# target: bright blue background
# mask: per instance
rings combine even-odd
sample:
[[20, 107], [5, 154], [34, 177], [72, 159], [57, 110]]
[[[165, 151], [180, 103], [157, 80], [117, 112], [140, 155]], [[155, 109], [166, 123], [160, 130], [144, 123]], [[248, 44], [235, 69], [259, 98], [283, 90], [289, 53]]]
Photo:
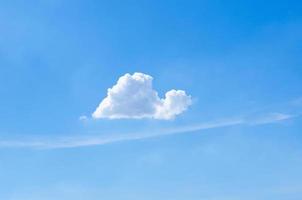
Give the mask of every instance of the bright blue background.
[[[111, 130], [130, 132], [140, 127], [190, 124], [258, 112], [285, 112], [289, 114], [301, 113], [301, 103], [296, 100], [302, 97], [302, 1], [208, 0], [131, 0], [116, 1], [78, 0], [69, 1], [49, 0], [25, 1], [17, 0], [5, 1], [1, 0], [0, 6], [0, 138], [53, 137]], [[301, 121], [299, 117], [279, 123], [260, 126], [235, 126], [147, 140], [123, 142], [101, 146], [66, 149], [41, 150], [26, 148], [0, 148], [0, 199], [17, 200], [80, 200], [85, 199], [140, 200], [144, 199], [173, 200], [183, 199], [192, 200], [268, 200], [300, 200], [302, 196], [302, 152]], [[122, 120], [115, 122], [105, 120], [83, 123], [77, 119], [82, 115], [90, 115], [105, 95], [107, 88], [111, 87], [121, 75], [138, 71], [154, 76], [154, 87], [161, 95], [173, 88], [186, 90], [194, 99], [194, 105], [174, 122], [155, 122], [151, 120], [135, 121]]]

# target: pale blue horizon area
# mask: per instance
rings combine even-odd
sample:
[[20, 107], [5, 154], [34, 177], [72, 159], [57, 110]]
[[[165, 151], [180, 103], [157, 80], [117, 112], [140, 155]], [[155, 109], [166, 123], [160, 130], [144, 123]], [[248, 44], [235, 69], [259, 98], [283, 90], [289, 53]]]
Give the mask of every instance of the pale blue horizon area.
[[[173, 0], [107, 1], [85, 0], [64, 1], [52, 0], [24, 1], [20, 0], [0, 1], [0, 181], [0, 200], [154, 200], [302, 200], [302, 194], [302, 86], [302, 3], [298, 1], [265, 1]], [[188, 110], [172, 120], [138, 119], [92, 119], [91, 115], [108, 91], [123, 74], [139, 72], [153, 76], [153, 88], [163, 97], [166, 91], [173, 89], [185, 90], [192, 97], [193, 103]], [[87, 116], [86, 120], [80, 120], [81, 116]]]

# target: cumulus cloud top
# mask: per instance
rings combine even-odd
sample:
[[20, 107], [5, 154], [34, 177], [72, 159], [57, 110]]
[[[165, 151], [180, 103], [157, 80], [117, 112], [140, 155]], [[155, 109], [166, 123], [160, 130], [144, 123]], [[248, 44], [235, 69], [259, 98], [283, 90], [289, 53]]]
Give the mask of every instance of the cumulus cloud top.
[[191, 96], [187, 95], [185, 91], [181, 90], [171, 90], [166, 93], [164, 98], [160, 98], [157, 92], [153, 89], [152, 84], [153, 78], [149, 75], [141, 73], [135, 73], [132, 75], [127, 73], [118, 79], [117, 83], [113, 87], [108, 89], [107, 97], [103, 99], [93, 114], [92, 113], [93, 118], [107, 118], [112, 119], [131, 118], [135, 119], [150, 118], [166, 120], [173, 119], [178, 115], [185, 111], [192, 104]]

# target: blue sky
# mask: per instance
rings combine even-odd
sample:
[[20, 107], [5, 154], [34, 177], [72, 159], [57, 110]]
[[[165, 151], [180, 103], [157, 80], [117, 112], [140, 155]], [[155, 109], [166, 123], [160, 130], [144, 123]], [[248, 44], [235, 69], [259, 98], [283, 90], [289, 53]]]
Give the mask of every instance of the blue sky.
[[[0, 97], [0, 199], [15, 200], [80, 200], [84, 199], [133, 200], [181, 200], [255, 200], [300, 200], [302, 196], [302, 122], [302, 13], [302, 3], [298, 1], [257, 1], [181, 0], [165, 1], [153, 0], [71, 1], [47, 0], [29, 1], [0, 1]], [[153, 88], [161, 99], [172, 89], [185, 91], [191, 100], [179, 114], [168, 120], [152, 116], [135, 119], [109, 119], [105, 118], [93, 119], [92, 114], [107, 95], [107, 90], [117, 84], [117, 80], [128, 72], [132, 76], [137, 71], [153, 77]], [[141, 107], [137, 104], [133, 109], [142, 112]], [[166, 112], [175, 111], [175, 106]]]

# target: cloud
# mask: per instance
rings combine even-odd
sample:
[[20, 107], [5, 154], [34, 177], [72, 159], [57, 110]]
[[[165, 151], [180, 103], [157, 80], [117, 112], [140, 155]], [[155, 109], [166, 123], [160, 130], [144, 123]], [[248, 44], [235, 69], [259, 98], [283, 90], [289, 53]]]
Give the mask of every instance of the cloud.
[[31, 148], [46, 149], [69, 148], [84, 147], [89, 146], [102, 145], [114, 143], [119, 142], [139, 140], [159, 137], [168, 135], [181, 134], [203, 130], [217, 128], [232, 126], [237, 125], [244, 124], [244, 121], [240, 119], [229, 119], [225, 120], [222, 120], [210, 122], [206, 122], [194, 125], [185, 126], [181, 127], [175, 127], [171, 129], [166, 129], [148, 132], [141, 132], [125, 134], [110, 135], [102, 136], [85, 136], [69, 137], [65, 137], [55, 138], [51, 140], [49, 139], [44, 140], [38, 139], [33, 139], [18, 141], [20, 140], [4, 140], [0, 141], [0, 148]]
[[160, 98], [157, 92], [153, 89], [152, 84], [153, 78], [149, 75], [141, 73], [135, 73], [131, 75], [127, 73], [118, 79], [117, 83], [113, 87], [108, 89], [107, 97], [103, 99], [92, 115], [93, 118], [104, 118], [115, 119], [128, 118], [135, 119], [150, 118], [164, 120], [174, 119], [178, 115], [184, 112], [192, 104], [191, 96], [187, 95], [185, 91], [181, 90], [171, 90], [166, 93], [164, 98]]
[[253, 124], [268, 124], [276, 122], [282, 121], [293, 118], [295, 116], [293, 115], [281, 113], [270, 113], [264, 116], [262, 116], [256, 119], [251, 121], [250, 123]]
[[84, 115], [83, 115], [79, 117], [79, 120], [82, 121], [87, 121], [88, 119], [88, 117]]
[[[291, 115], [283, 114], [275, 115], [270, 113], [262, 116], [252, 117], [248, 118], [243, 117], [237, 118], [232, 118], [207, 122], [203, 122], [198, 124], [193, 125], [183, 126], [174, 127], [170, 129], [163, 129], [155, 131], [146, 132], [142, 132], [123, 134], [123, 133], [112, 135], [97, 135], [70, 137], [64, 137], [49, 139], [33, 139], [23, 140], [0, 140], [0, 148], [26, 148], [49, 149], [72, 148], [102, 145], [110, 144], [118, 142], [132, 141], [153, 138], [170, 135], [190, 133], [199, 131], [203, 130], [219, 128], [242, 125], [243, 126], [260, 126], [262, 125], [276, 123], [298, 117], [301, 115]], [[276, 117], [270, 117], [274, 115]], [[291, 117], [284, 117], [289, 116]]]

